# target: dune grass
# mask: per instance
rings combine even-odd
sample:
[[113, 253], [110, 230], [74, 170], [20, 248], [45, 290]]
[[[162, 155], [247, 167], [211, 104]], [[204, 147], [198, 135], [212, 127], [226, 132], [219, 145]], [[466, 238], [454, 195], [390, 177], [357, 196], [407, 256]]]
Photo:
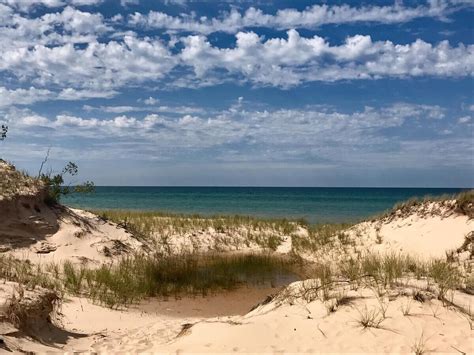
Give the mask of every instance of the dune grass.
[[213, 254], [149, 255], [134, 255], [109, 265], [104, 264], [97, 268], [91, 268], [81, 265], [75, 265], [68, 261], [61, 264], [32, 265], [31, 263], [0, 255], [0, 279], [18, 282], [28, 289], [33, 289], [38, 286], [57, 291], [58, 294], [66, 293], [83, 296], [109, 307], [115, 307], [134, 303], [146, 297], [178, 297], [184, 295], [194, 296], [230, 290], [240, 286], [276, 282], [280, 276], [296, 275], [300, 267], [293, 259], [266, 253], [254, 254]]
[[432, 196], [428, 195], [420, 198], [417, 197], [411, 198], [406, 201], [400, 202], [394, 205], [393, 208], [379, 215], [372, 217], [371, 220], [388, 218], [394, 216], [395, 212], [405, 215], [413, 212], [413, 210], [424, 206], [426, 207], [428, 203], [435, 202], [445, 205], [446, 203], [450, 203], [454, 201], [454, 204], [449, 206], [451, 208], [457, 213], [466, 215], [470, 218], [474, 218], [474, 189], [470, 189], [456, 194], [448, 195], [450, 194], [445, 194], [437, 196]]
[[239, 249], [256, 245], [263, 249], [276, 250], [283, 241], [284, 236], [288, 236], [296, 232], [299, 226], [297, 222], [285, 219], [266, 219], [243, 216], [209, 216], [174, 214], [146, 211], [132, 211], [109, 210], [105, 211], [93, 211], [93, 213], [98, 214], [102, 219], [112, 221], [123, 227], [137, 238], [144, 241], [158, 242], [161, 246], [163, 251], [171, 251], [168, 244], [178, 236], [185, 237], [194, 245], [190, 251], [199, 251], [200, 243], [199, 236], [204, 234], [213, 235], [213, 248], [219, 251], [224, 251], [235, 248]]
[[242, 285], [256, 284], [275, 281], [280, 275], [285, 275], [296, 272], [294, 262], [289, 259], [268, 254], [208, 254], [204, 255], [190, 254], [183, 255], [165, 255], [151, 256], [140, 255], [122, 260], [117, 264], [108, 266], [104, 265], [97, 269], [84, 270], [80, 268], [68, 269], [69, 279], [73, 280], [69, 287], [77, 293], [77, 280], [81, 278], [85, 280], [86, 291], [92, 299], [111, 307], [118, 305], [132, 303], [144, 297], [164, 297], [186, 295], [203, 295], [224, 290], [230, 290]]
[[347, 244], [351, 242], [345, 232], [353, 224], [343, 223], [338, 224], [334, 223], [335, 224], [316, 224], [307, 226], [307, 236], [294, 234], [291, 235], [293, 249], [297, 252], [305, 250], [306, 251], [315, 251], [319, 249], [323, 246], [331, 246], [337, 238], [341, 244]]
[[330, 299], [332, 290], [342, 283], [355, 286], [374, 287], [381, 291], [403, 284], [404, 279], [415, 278], [428, 280], [428, 289], [436, 289], [439, 300], [445, 300], [449, 290], [462, 289], [465, 280], [462, 274], [452, 265], [446, 261], [441, 260], [421, 261], [406, 255], [392, 253], [388, 255], [370, 254], [354, 259], [349, 259], [330, 265], [322, 263], [302, 264], [298, 260], [269, 253], [251, 254], [236, 253], [213, 254], [153, 255], [137, 255], [122, 259], [113, 264], [103, 265], [98, 268], [90, 268], [66, 262], [61, 265], [57, 264], [36, 265], [5, 256], [0, 256], [0, 279], [18, 282], [30, 290], [38, 286], [57, 291], [60, 295], [66, 293], [87, 297], [100, 304], [110, 307], [116, 307], [132, 304], [146, 297], [179, 297], [183, 295], [195, 296], [233, 289], [240, 286], [274, 282], [281, 276], [293, 275], [317, 280], [318, 282], [308, 284], [303, 295], [307, 300], [321, 297], [322, 302]]
[[153, 211], [113, 210], [97, 210], [92, 212], [104, 218], [128, 227], [132, 227], [145, 236], [150, 235], [150, 233], [160, 233], [171, 230], [180, 233], [185, 233], [194, 230], [213, 228], [216, 232], [234, 231], [245, 227], [253, 231], [273, 230], [285, 234], [290, 234], [296, 231], [298, 224], [294, 221], [286, 219], [259, 218], [255, 217], [236, 215], [221, 215], [205, 216], [194, 214], [190, 215], [182, 214], [166, 213]]

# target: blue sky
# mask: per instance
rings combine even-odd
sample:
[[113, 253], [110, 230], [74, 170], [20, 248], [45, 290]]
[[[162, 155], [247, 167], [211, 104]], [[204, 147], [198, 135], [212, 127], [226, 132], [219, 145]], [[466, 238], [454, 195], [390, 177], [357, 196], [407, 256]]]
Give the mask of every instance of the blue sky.
[[8, 139], [0, 144], [1, 156], [34, 173], [50, 147], [50, 169], [57, 170], [69, 160], [79, 163], [82, 179], [93, 180], [99, 185], [353, 186], [474, 187], [474, 82], [474, 0], [388, 1], [302, 1], [84, 0], [0, 0], [0, 121], [10, 127]]

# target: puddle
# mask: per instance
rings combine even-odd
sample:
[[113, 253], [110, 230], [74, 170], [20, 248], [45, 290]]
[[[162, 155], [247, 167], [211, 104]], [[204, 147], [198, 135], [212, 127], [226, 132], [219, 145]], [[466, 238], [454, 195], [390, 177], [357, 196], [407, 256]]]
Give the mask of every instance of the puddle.
[[171, 297], [167, 299], [149, 299], [142, 302], [136, 306], [137, 310], [150, 314], [165, 315], [171, 317], [190, 317], [207, 318], [238, 315], [243, 315], [247, 313], [257, 304], [263, 301], [268, 296], [278, 292], [290, 283], [299, 279], [293, 275], [279, 275], [272, 283], [268, 282], [264, 284], [244, 286], [230, 291], [224, 291], [204, 296], [184, 296], [178, 299]]

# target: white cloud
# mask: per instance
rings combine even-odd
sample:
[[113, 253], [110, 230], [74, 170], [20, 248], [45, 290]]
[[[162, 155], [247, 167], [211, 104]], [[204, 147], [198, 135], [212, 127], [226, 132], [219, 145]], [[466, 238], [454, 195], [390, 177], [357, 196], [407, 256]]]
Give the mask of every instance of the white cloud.
[[[410, 164], [420, 164], [418, 151], [410, 151], [404, 148], [419, 144], [419, 149], [426, 151], [425, 143], [432, 146], [437, 139], [441, 139], [437, 133], [448, 128], [439, 129], [431, 115], [445, 111], [437, 106], [417, 105], [401, 103], [383, 108], [368, 107], [351, 113], [344, 113], [333, 110], [308, 107], [303, 109], [248, 110], [243, 102], [241, 108], [234, 105], [228, 109], [212, 114], [184, 114], [178, 118], [159, 114], [149, 114], [142, 118], [122, 115], [106, 119], [61, 114], [49, 119], [27, 111], [19, 111], [13, 116], [8, 116], [9, 124], [19, 133], [41, 132], [37, 126], [53, 129], [47, 133], [49, 139], [59, 139], [57, 144], [62, 145], [60, 137], [67, 137], [70, 143], [77, 139], [95, 139], [91, 144], [106, 157], [113, 153], [102, 146], [108, 142], [115, 142], [108, 149], [123, 149], [133, 156], [145, 156], [144, 152], [162, 152], [162, 159], [172, 159], [196, 153], [211, 152], [216, 161], [234, 162], [239, 161], [309, 161], [321, 159], [330, 162], [355, 164], [369, 158], [372, 163], [378, 161], [388, 165], [404, 164], [403, 159]], [[389, 128], [401, 127], [406, 124], [415, 127], [419, 126], [424, 135], [432, 134], [435, 139], [416, 141], [384, 135], [383, 131]], [[451, 134], [457, 145], [466, 145], [468, 138]], [[440, 163], [436, 157], [423, 156], [423, 163], [428, 164]], [[473, 149], [465, 146], [465, 152]], [[390, 160], [386, 157], [390, 150]]]
[[132, 106], [104, 106], [96, 107], [88, 105], [84, 105], [83, 108], [87, 111], [100, 111], [108, 113], [116, 113], [139, 112], [168, 113], [173, 114], [201, 114], [205, 112], [202, 108], [193, 106], [172, 106], [162, 105]]
[[[253, 32], [237, 32], [235, 46], [221, 47], [213, 45], [207, 37], [198, 35], [184, 37], [172, 36], [168, 41], [153, 37], [139, 38], [135, 33], [114, 32], [111, 24], [99, 13], [89, 13], [70, 6], [73, 2], [82, 4], [97, 3], [97, 0], [50, 0], [19, 3], [8, 0], [0, 0], [0, 72], [17, 79], [17, 85], [27, 82], [36, 88], [58, 92], [54, 98], [71, 100], [96, 97], [105, 98], [113, 96], [120, 88], [151, 82], [160, 87], [194, 87], [214, 85], [230, 81], [249, 82], [256, 86], [270, 86], [287, 88], [307, 82], [370, 79], [389, 77], [399, 78], [425, 76], [450, 77], [472, 76], [474, 72], [474, 45], [451, 46], [448, 41], [432, 44], [420, 40], [402, 45], [387, 41], [373, 41], [370, 36], [356, 35], [347, 38], [343, 44], [334, 45], [320, 36], [302, 37], [295, 29], [290, 29], [284, 38], [264, 38]], [[382, 21], [400, 21], [421, 12], [438, 17], [464, 2], [431, 1], [426, 5], [406, 7], [398, 3], [390, 6], [365, 6], [361, 7], [316, 5], [301, 11], [284, 9], [271, 16], [251, 7], [241, 16], [235, 9], [223, 20], [212, 19], [195, 21], [192, 17], [185, 18], [190, 27], [195, 26], [195, 32], [210, 32], [204, 28], [210, 24], [216, 28], [220, 26], [232, 30], [258, 23], [275, 28], [316, 26], [320, 23], [341, 21], [346, 18], [368, 21], [372, 18]], [[34, 18], [17, 13], [12, 9], [41, 4], [51, 8], [52, 12]], [[168, 27], [178, 29], [182, 22], [163, 14], [157, 14], [156, 21]], [[151, 98], [143, 102], [148, 105], [156, 105]], [[38, 101], [43, 100], [44, 93], [38, 95]], [[185, 46], [175, 46], [176, 40]]]
[[15, 89], [10, 90], [4, 87], [0, 87], [0, 108], [7, 107], [15, 105], [29, 105], [35, 103], [35, 102], [46, 101], [52, 98], [55, 94], [50, 91], [45, 89], [38, 89], [34, 87], [31, 87], [27, 89]]
[[0, 0], [0, 4], [8, 5], [12, 7], [21, 11], [28, 11], [35, 7], [40, 6], [44, 6], [48, 8], [53, 8], [62, 7], [68, 5], [68, 4], [77, 6], [88, 5], [96, 5], [102, 2], [104, 0]]
[[58, 100], [63, 100], [70, 101], [87, 99], [92, 98], [109, 98], [115, 95], [116, 91], [102, 91], [80, 90], [76, 90], [72, 88], [66, 88], [58, 92], [56, 92], [46, 89], [40, 89], [35, 87], [12, 89], [0, 86], [0, 108], [6, 108], [11, 106], [26, 105], [30, 105], [39, 102]]
[[97, 91], [85, 89], [83, 90], [77, 90], [73, 88], [65, 88], [58, 94], [57, 98], [61, 100], [79, 100], [93, 98], [110, 98], [117, 94], [117, 92], [112, 90], [103, 90]]
[[463, 116], [458, 119], [458, 123], [461, 124], [465, 124], [470, 122], [471, 120], [471, 116]]
[[306, 81], [334, 81], [348, 79], [365, 79], [386, 77], [433, 76], [471, 76], [474, 72], [474, 45], [451, 47], [446, 40], [434, 46], [421, 40], [405, 45], [397, 45], [390, 41], [372, 41], [370, 36], [357, 35], [346, 39], [345, 44], [333, 46], [321, 37], [304, 38], [295, 30], [289, 30], [287, 39], [273, 38], [265, 40], [253, 32], [238, 32], [235, 48], [215, 48], [204, 36], [188, 36], [182, 40], [185, 46], [180, 55], [182, 61], [193, 68], [197, 77], [202, 78], [208, 77], [217, 69], [224, 69], [230, 74], [237, 74], [249, 81], [258, 84], [287, 87], [294, 86]]
[[137, 5], [139, 4], [139, 0], [120, 0], [120, 5], [124, 7], [126, 7], [130, 5]]
[[19, 78], [27, 78], [38, 85], [55, 85], [72, 87], [77, 90], [86, 89], [97, 91], [110, 91], [114, 88], [123, 86], [132, 82], [140, 82], [148, 80], [156, 80], [162, 78], [175, 66], [177, 59], [172, 56], [167, 48], [159, 40], [139, 39], [127, 35], [122, 42], [111, 41], [107, 43], [91, 42], [85, 49], [77, 48], [71, 44], [53, 47], [47, 47], [43, 45], [37, 45], [31, 48], [12, 48], [0, 52], [0, 70], [8, 71], [15, 74]]
[[346, 4], [342, 5], [312, 5], [301, 11], [292, 8], [278, 10], [275, 14], [268, 14], [259, 9], [252, 7], [248, 8], [243, 14], [234, 9], [220, 18], [209, 18], [205, 17], [197, 18], [191, 15], [171, 16], [163, 12], [151, 11], [147, 14], [137, 13], [131, 15], [128, 20], [131, 25], [162, 29], [172, 31], [187, 31], [205, 34], [219, 31], [233, 33], [249, 27], [263, 27], [279, 29], [305, 28], [314, 29], [327, 24], [340, 24], [362, 22], [391, 23], [401, 23], [425, 17], [443, 18], [461, 6], [473, 6], [471, 1], [457, 1], [437, 0], [413, 7], [406, 7], [399, 2], [386, 6], [374, 6], [374, 5], [354, 7]]
[[[71, 43], [51, 47], [42, 44], [26, 47], [8, 46], [0, 52], [0, 70], [12, 74], [22, 81], [27, 80], [39, 87], [52, 85], [99, 93], [103, 92], [110, 93], [118, 88], [139, 83], [155, 81], [168, 86], [193, 86], [214, 85], [230, 80], [243, 80], [258, 85], [267, 85], [286, 88], [306, 82], [366, 79], [375, 79], [385, 77], [412, 77], [425, 76], [452, 77], [471, 76], [474, 72], [474, 45], [452, 47], [447, 40], [435, 45], [419, 40], [409, 44], [400, 45], [389, 41], [372, 41], [370, 36], [355, 35], [346, 39], [345, 44], [333, 45], [320, 36], [303, 37], [295, 30], [289, 30], [286, 38], [273, 38], [265, 39], [252, 32], [240, 32], [236, 34], [236, 43], [234, 47], [224, 48], [213, 46], [206, 37], [194, 35], [182, 38], [184, 48], [177, 52], [170, 49], [166, 42], [159, 39], [126, 35], [121, 41], [112, 40], [105, 43], [93, 39], [86, 46], [78, 47]], [[70, 22], [68, 26], [79, 34], [88, 28], [86, 19]], [[171, 75], [174, 69], [181, 69], [181, 74], [177, 77]], [[101, 97], [110, 97], [108, 93]]]
[[156, 105], [159, 101], [159, 100], [150, 96], [150, 97], [144, 100], [143, 102], [147, 105]]
[[[95, 41], [97, 37], [112, 29], [104, 23], [104, 19], [101, 14], [85, 12], [81, 11], [70, 6], [66, 6], [61, 12], [51, 12], [35, 18], [26, 17], [19, 14], [11, 12], [11, 9], [0, 4], [0, 19], [2, 19], [0, 26], [0, 45], [2, 50], [26, 48], [38, 45], [58, 45], [70, 43], [87, 43]], [[7, 11], [4, 15], [4, 8], [10, 9], [10, 13]]]

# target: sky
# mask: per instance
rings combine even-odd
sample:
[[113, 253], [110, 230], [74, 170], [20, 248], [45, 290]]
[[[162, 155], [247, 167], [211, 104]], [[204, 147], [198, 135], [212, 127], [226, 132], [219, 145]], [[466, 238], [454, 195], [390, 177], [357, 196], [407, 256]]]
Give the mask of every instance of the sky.
[[221, 1], [175, 0], [0, 0], [0, 123], [9, 125], [8, 139], [0, 143], [0, 156], [35, 175], [49, 148], [50, 152], [47, 168], [57, 172], [68, 161], [77, 162], [80, 172], [78, 180], [92, 180], [98, 185], [225, 186], [474, 187], [474, 0], [376, 1], [234, 0]]

